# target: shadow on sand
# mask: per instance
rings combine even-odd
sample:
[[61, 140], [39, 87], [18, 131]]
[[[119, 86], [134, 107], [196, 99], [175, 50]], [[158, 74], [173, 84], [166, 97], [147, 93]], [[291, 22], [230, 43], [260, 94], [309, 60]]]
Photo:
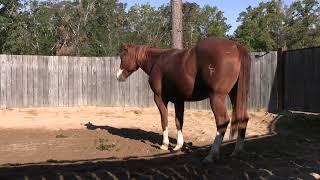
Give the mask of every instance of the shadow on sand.
[[[192, 152], [162, 155], [137, 159], [119, 160], [102, 159], [96, 160], [71, 161], [48, 163], [12, 165], [3, 165], [0, 169], [0, 179], [109, 179], [216, 179], [295, 179], [299, 178], [304, 179], [316, 179], [313, 177], [320, 173], [320, 116], [316, 115], [285, 112], [278, 116], [270, 127], [272, 134], [256, 138], [248, 139], [245, 144], [246, 152], [237, 157], [230, 157], [229, 155], [232, 151], [235, 143], [231, 142], [224, 143], [221, 150], [221, 160], [209, 165], [202, 165], [201, 161], [208, 151], [208, 147], [195, 148]], [[159, 144], [161, 139], [161, 135], [153, 132], [148, 132], [141, 130], [123, 129], [119, 129], [107, 126], [96, 126], [92, 125], [87, 128], [99, 128], [104, 129], [115, 135], [132, 139], [148, 141], [155, 145]]]
[[[110, 134], [134, 140], [138, 140], [145, 143], [150, 144], [152, 147], [159, 148], [162, 143], [162, 139], [163, 137], [161, 134], [150, 131], [146, 131], [141, 129], [121, 128], [117, 128], [105, 125], [103, 126], [97, 126], [89, 122], [88, 123], [83, 125], [87, 127], [87, 129], [92, 130], [100, 129], [108, 131]], [[185, 142], [185, 148], [181, 151], [185, 152], [189, 151], [194, 148], [191, 142], [189, 143]], [[169, 137], [170, 144], [171, 143], [172, 143], [169, 148], [170, 151], [173, 152], [173, 147], [172, 145], [176, 144], [176, 139]]]

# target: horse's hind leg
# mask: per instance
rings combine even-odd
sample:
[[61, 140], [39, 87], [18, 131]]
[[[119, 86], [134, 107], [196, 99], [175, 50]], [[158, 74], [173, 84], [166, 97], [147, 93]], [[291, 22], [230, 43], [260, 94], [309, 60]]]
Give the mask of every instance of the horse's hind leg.
[[229, 94], [232, 105], [233, 110], [232, 115], [232, 124], [237, 127], [237, 139], [235, 148], [231, 156], [235, 156], [236, 155], [240, 152], [243, 151], [245, 135], [246, 131], [247, 124], [249, 119], [247, 112], [245, 109], [240, 109], [236, 110], [237, 107], [236, 106], [237, 84], [235, 84], [235, 85], [232, 89]]
[[230, 121], [227, 112], [225, 101], [227, 95], [223, 94], [215, 94], [210, 96], [210, 104], [215, 117], [217, 129], [217, 133], [214, 142], [211, 147], [211, 149], [209, 153], [205, 158], [203, 161], [206, 162], [212, 162], [213, 159], [219, 159], [219, 155], [220, 149], [221, 144], [228, 125]]
[[244, 117], [239, 117], [236, 113], [235, 115], [238, 122], [238, 134], [235, 148], [231, 156], [234, 156], [243, 151], [245, 135], [246, 131], [247, 125], [249, 118], [246, 111], [245, 113], [244, 111]]
[[163, 143], [160, 148], [163, 150], [168, 150], [169, 145], [168, 128], [168, 118], [167, 120], [168, 115], [167, 104], [168, 106], [168, 101], [164, 100], [161, 96], [155, 94], [154, 96], [154, 100], [159, 110], [161, 117], [161, 123], [163, 131]]
[[173, 150], [175, 151], [180, 150], [183, 146], [184, 142], [182, 130], [183, 125], [184, 107], [184, 102], [182, 101], [180, 102], [176, 102], [174, 103], [175, 111], [175, 119], [177, 131], [177, 144]]

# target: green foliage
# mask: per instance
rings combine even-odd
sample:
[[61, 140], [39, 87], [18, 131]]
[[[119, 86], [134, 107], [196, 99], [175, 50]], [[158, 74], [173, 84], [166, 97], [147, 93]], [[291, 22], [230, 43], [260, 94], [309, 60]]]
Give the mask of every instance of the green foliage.
[[[165, 4], [158, 8], [153, 7], [149, 4], [135, 5], [126, 10], [126, 5], [116, 0], [92, 0], [70, 1], [51, 0], [43, 1], [32, 1], [0, 0], [0, 53], [17, 54], [63, 55], [94, 56], [111, 56], [118, 55], [121, 43], [145, 44], [158, 47], [167, 48], [171, 46], [171, 9], [169, 4]], [[184, 20], [185, 46], [188, 47], [199, 40], [209, 36], [225, 36], [230, 27], [225, 23], [226, 19], [221, 11], [214, 7], [207, 6], [200, 8], [196, 3], [187, 3], [183, 6], [184, 16]]]
[[270, 0], [272, 1], [260, 3], [258, 7], [253, 8], [249, 7], [239, 15], [238, 21], [242, 24], [236, 29], [234, 36], [235, 38], [245, 44], [252, 49], [258, 51], [266, 51], [275, 50], [280, 47], [297, 48], [302, 48], [316, 46], [320, 46], [320, 11], [319, 2], [316, 0], [300, 0], [296, 1], [288, 7], [284, 6], [282, 0]]
[[168, 11], [168, 7], [163, 6], [158, 9], [156, 9], [148, 4], [145, 4], [140, 6], [136, 5], [131, 7], [128, 12], [127, 17], [128, 28], [125, 34], [126, 39], [129, 43], [140, 44], [145, 44], [153, 46], [164, 47], [170, 47], [170, 31], [171, 27], [170, 22], [170, 11]]
[[184, 47], [190, 47], [199, 40], [208, 37], [212, 36], [221, 37], [225, 37], [227, 32], [231, 26], [226, 23], [226, 19], [223, 15], [223, 12], [216, 7], [206, 6], [201, 8], [195, 3], [189, 3], [187, 2], [183, 4], [183, 33]]
[[269, 2], [261, 2], [257, 8], [248, 7], [245, 12], [240, 13], [238, 20], [241, 24], [236, 30], [234, 35], [236, 39], [250, 47], [254, 50], [258, 51], [262, 51], [275, 50], [278, 48], [283, 46], [283, 29], [284, 15], [282, 11], [282, 2], [280, 1], [273, 0]]
[[[0, 53], [17, 54], [62, 55], [91, 56], [114, 56], [118, 54], [122, 43], [144, 44], [158, 47], [167, 48], [171, 46], [171, 8], [168, 3], [156, 8], [148, 4], [135, 5], [127, 9], [126, 5], [118, 0], [82, 0], [74, 1], [52, 0], [0, 0]], [[184, 47], [190, 47], [198, 41], [211, 36], [232, 38], [245, 44], [253, 50], [262, 51], [275, 50], [280, 47], [301, 48], [320, 45], [320, 9], [318, 0], [297, 0], [289, 6], [284, 6], [283, 0], [272, 0], [260, 3], [258, 7], [249, 7], [239, 15], [240, 26], [236, 30], [233, 36], [227, 36], [227, 32], [230, 28], [222, 12], [216, 6], [207, 6], [201, 7], [195, 3], [184, 2], [183, 7], [183, 39]]]
[[316, 46], [320, 46], [320, 10], [319, 1], [315, 0], [303, 0], [301, 1], [297, 1], [292, 4], [286, 11], [286, 18], [287, 16], [286, 22], [287, 26], [286, 26], [285, 30], [287, 41], [287, 46], [290, 48], [302, 48]]

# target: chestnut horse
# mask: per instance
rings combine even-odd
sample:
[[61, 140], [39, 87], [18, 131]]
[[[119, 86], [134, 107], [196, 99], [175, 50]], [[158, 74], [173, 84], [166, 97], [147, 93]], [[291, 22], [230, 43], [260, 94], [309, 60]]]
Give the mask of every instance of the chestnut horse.
[[226, 99], [229, 94], [233, 108], [231, 123], [231, 136], [238, 132], [237, 140], [233, 156], [241, 151], [243, 147], [246, 129], [249, 118], [247, 112], [247, 96], [249, 87], [250, 69], [251, 58], [247, 49], [236, 42], [230, 40], [218, 38], [208, 38], [199, 42], [191, 48], [187, 49], [164, 49], [156, 48], [140, 45], [122, 45], [121, 60], [120, 68], [117, 74], [117, 80], [123, 81], [134, 72], [140, 68], [149, 76], [149, 83], [151, 88], [154, 93], [154, 100], [160, 112], [163, 132], [163, 142], [161, 149], [167, 150], [169, 145], [168, 130], [168, 113], [167, 106], [168, 102], [174, 103], [175, 113], [175, 119], [177, 131], [177, 144], [174, 150], [180, 150], [184, 143], [182, 131], [185, 101], [199, 101], [208, 98], [210, 99], [210, 104], [216, 120], [217, 133], [209, 153], [203, 161], [210, 162], [215, 158], [219, 158], [219, 150], [225, 133], [230, 120], [227, 113]]

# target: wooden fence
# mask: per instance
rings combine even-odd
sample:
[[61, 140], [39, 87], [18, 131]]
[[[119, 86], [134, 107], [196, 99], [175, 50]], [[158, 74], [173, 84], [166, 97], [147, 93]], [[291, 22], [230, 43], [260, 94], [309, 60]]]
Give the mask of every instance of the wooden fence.
[[291, 110], [295, 110], [313, 112], [320, 112], [320, 48], [308, 48], [306, 49], [301, 49], [285, 51], [283, 56], [284, 72], [284, 92], [283, 101], [284, 109]]
[[[79, 106], [132, 106], [143, 107], [154, 106], [153, 95], [148, 83], [146, 74], [140, 70], [132, 75], [125, 83], [119, 83], [116, 79], [115, 74], [119, 67], [120, 59], [116, 57], [76, 57], [54, 56], [0, 55], [0, 105], [2, 108], [21, 107], [38, 107]], [[277, 98], [274, 90], [276, 87], [275, 75], [277, 64], [277, 52], [271, 52], [264, 55], [264, 53], [252, 53], [252, 62], [249, 101], [249, 107], [251, 110], [276, 108], [277, 104]], [[210, 108], [208, 100], [198, 102], [186, 103], [186, 108], [205, 109]], [[230, 109], [230, 101], [228, 105]]]

